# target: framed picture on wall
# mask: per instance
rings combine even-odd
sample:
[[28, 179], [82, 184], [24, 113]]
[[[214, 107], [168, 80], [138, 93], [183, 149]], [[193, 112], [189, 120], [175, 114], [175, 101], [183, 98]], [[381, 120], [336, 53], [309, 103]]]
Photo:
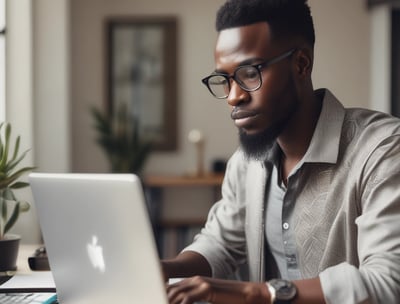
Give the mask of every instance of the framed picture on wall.
[[175, 17], [116, 17], [107, 19], [105, 24], [106, 40], [106, 102], [109, 114], [114, 115], [121, 110], [132, 118], [137, 125], [140, 135], [150, 139], [154, 142], [154, 149], [171, 151], [177, 149], [177, 83], [176, 78], [177, 22]]

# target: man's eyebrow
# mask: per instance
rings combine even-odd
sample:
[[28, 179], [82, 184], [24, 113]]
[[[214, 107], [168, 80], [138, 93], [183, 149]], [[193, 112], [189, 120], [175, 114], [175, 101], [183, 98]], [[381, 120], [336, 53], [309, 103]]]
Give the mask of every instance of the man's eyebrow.
[[[257, 57], [254, 58], [250, 58], [243, 61], [239, 63], [236, 67], [236, 68], [247, 65], [253, 65], [259, 63], [267, 61], [263, 58]], [[228, 74], [227, 72], [221, 69], [216, 69], [212, 72], [215, 74]]]

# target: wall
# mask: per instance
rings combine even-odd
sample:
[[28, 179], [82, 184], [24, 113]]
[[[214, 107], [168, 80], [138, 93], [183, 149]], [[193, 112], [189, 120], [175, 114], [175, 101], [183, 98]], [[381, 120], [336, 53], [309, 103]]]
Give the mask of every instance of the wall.
[[192, 128], [199, 128], [204, 132], [206, 139], [206, 163], [210, 163], [213, 158], [218, 157], [228, 158], [237, 145], [236, 132], [229, 118], [229, 110], [224, 102], [215, 101], [206, 91], [200, 82], [201, 78], [213, 70], [213, 47], [216, 36], [214, 29], [214, 12], [223, 1], [179, 1], [175, 0], [163, 1], [134, 1], [117, 0], [112, 2], [106, 1], [84, 0], [74, 0], [71, 7], [72, 33], [71, 37], [72, 53], [72, 111], [73, 115], [72, 126], [73, 137], [72, 154], [72, 170], [77, 171], [84, 171], [95, 172], [108, 170], [103, 155], [94, 142], [95, 135], [90, 125], [91, 121], [88, 111], [89, 104], [95, 104], [101, 107], [104, 100], [104, 41], [103, 24], [104, 18], [110, 16], [171, 15], [178, 16], [178, 59], [179, 63], [177, 72], [179, 85], [178, 90], [178, 124], [179, 128], [178, 141], [179, 146], [178, 151], [170, 153], [153, 153], [145, 171], [156, 173], [175, 173], [179, 174], [195, 169], [194, 148], [188, 143], [187, 135]]
[[68, 171], [70, 167], [70, 107], [69, 103], [70, 99], [69, 72], [70, 67], [69, 60], [69, 7], [68, 0], [35, 0], [33, 10], [33, 59], [34, 63], [33, 72], [34, 98], [34, 128], [35, 144], [37, 151], [35, 158], [35, 162], [41, 171], [53, 172]]
[[[24, 160], [24, 164], [37, 166], [38, 170], [52, 172], [62, 172], [69, 171], [69, 109], [68, 58], [68, 0], [7, 0], [7, 29], [6, 98], [6, 117], [13, 125], [15, 134], [21, 134], [21, 151], [32, 148]], [[28, 243], [39, 243], [41, 236], [34, 205], [32, 203], [32, 209], [27, 213], [23, 213], [12, 232], [22, 234], [22, 241]], [[18, 198], [33, 202], [30, 188], [19, 190]]]
[[316, 36], [315, 58], [313, 79], [315, 87], [329, 87], [340, 100], [347, 106], [354, 106], [369, 107], [370, 55], [370, 22], [369, 13], [366, 7], [366, 1], [356, 0], [358, 1], [339, 0], [331, 1], [311, 0], [310, 3], [315, 24]]
[[[90, 105], [104, 106], [105, 79], [104, 26], [104, 19], [111, 16], [174, 15], [178, 20], [178, 108], [178, 150], [174, 152], [157, 152], [152, 154], [145, 168], [145, 174], [184, 174], [193, 170], [195, 166], [195, 152], [193, 146], [187, 141], [187, 135], [192, 128], [197, 128], [204, 132], [206, 140], [205, 153], [205, 162], [208, 168], [214, 158], [229, 158], [237, 146], [237, 131], [229, 117], [229, 108], [225, 102], [213, 99], [199, 80], [214, 69], [213, 52], [216, 35], [214, 27], [216, 10], [225, 0], [205, 0], [201, 1], [187, 0], [132, 0], [71, 0], [71, 17], [71, 139], [72, 171], [85, 172], [100, 172], [109, 170], [102, 151], [97, 146], [88, 109]], [[309, 0], [316, 29], [315, 65], [313, 79], [316, 87], [328, 87], [348, 106], [369, 106], [369, 60], [370, 56], [369, 15], [363, 1], [333, 0]], [[170, 189], [164, 193], [163, 218], [200, 216], [206, 214], [212, 200], [212, 192], [202, 189], [178, 190]]]
[[370, 107], [377, 110], [390, 113], [391, 109], [391, 10], [389, 6], [379, 5], [370, 10], [371, 27], [370, 36], [370, 48], [371, 52], [370, 69], [370, 79], [371, 84], [370, 89]]
[[[104, 46], [103, 21], [105, 17], [121, 15], [129, 16], [142, 15], [176, 15], [179, 23], [178, 41], [179, 45], [178, 62], [178, 101], [179, 149], [173, 153], [153, 153], [146, 167], [146, 173], [184, 173], [194, 169], [194, 150], [186, 138], [190, 129], [199, 127], [206, 135], [206, 164], [210, 164], [214, 158], [228, 158], [237, 145], [236, 130], [229, 118], [229, 110], [225, 102], [213, 100], [199, 81], [213, 69], [213, 49], [216, 36], [214, 25], [215, 12], [223, 0], [186, 1], [172, 0], [165, 1], [151, 0], [139, 0], [135, 1], [119, 0], [110, 1], [102, 0], [72, 0], [71, 5], [72, 91], [71, 89], [72, 171], [100, 172], [109, 170], [104, 155], [94, 142], [94, 135], [88, 110], [90, 104], [95, 104], [101, 107], [104, 101]], [[315, 21], [317, 39], [314, 74], [315, 87], [329, 87], [347, 106], [369, 106], [369, 16], [363, 1], [353, 1], [339, 0], [331, 1], [311, 0], [310, 4]]]
[[[15, 24], [8, 32], [8, 38], [14, 42], [9, 44], [7, 64], [8, 68], [7, 83], [7, 117], [17, 125], [18, 133], [22, 133], [26, 145], [33, 148], [30, 161], [47, 171], [61, 171], [100, 172], [108, 170], [102, 151], [96, 146], [88, 109], [91, 104], [102, 105], [104, 89], [103, 17], [110, 15], [177, 15], [179, 22], [179, 64], [178, 68], [179, 86], [178, 94], [179, 100], [179, 149], [173, 153], [154, 153], [145, 170], [149, 173], [183, 173], [194, 169], [194, 150], [187, 140], [187, 134], [191, 128], [200, 128], [207, 137], [206, 154], [207, 163], [217, 157], [228, 157], [237, 145], [235, 128], [229, 118], [229, 110], [225, 103], [213, 100], [200, 83], [200, 79], [214, 69], [212, 52], [216, 36], [214, 29], [215, 11], [224, 0], [205, 0], [201, 1], [187, 0], [62, 0], [8, 0], [13, 11], [7, 18]], [[309, 0], [315, 22], [317, 38], [314, 77], [315, 87], [329, 87], [347, 106], [361, 106], [385, 109], [385, 93], [388, 85], [381, 81], [378, 87], [369, 79], [386, 79], [388, 70], [375, 63], [374, 74], [371, 70], [370, 57], [375, 62], [385, 54], [385, 47], [370, 55], [379, 46], [377, 42], [387, 28], [387, 16], [386, 12], [373, 14], [373, 23], [363, 1], [331, 0]], [[28, 239], [37, 240], [34, 212], [21, 221], [20, 229], [25, 230]], [[370, 26], [378, 23], [378, 29], [372, 33], [375, 39], [371, 39]]]
[[[32, 20], [31, 9], [31, 4], [29, 0], [16, 0], [6, 2], [7, 29], [6, 42], [6, 120], [11, 123], [13, 128], [12, 135], [15, 140], [16, 135], [21, 135], [21, 143], [20, 152], [34, 147], [33, 130], [33, 86], [31, 74], [33, 69], [33, 60], [31, 51], [33, 41], [31, 29]], [[21, 214], [20, 219], [11, 231], [14, 233], [22, 235], [22, 241], [38, 240], [40, 234], [34, 209], [27, 213]], [[20, 200], [25, 200], [31, 202], [29, 188], [24, 188], [15, 193]], [[34, 161], [35, 152], [32, 149], [26, 156], [22, 162], [22, 166], [30, 166]]]

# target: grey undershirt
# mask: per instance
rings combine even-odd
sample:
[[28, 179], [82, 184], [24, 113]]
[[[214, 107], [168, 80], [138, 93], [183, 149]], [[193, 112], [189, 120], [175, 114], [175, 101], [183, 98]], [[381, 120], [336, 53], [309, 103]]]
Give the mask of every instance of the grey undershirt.
[[[280, 277], [285, 279], [292, 280], [301, 279], [301, 274], [299, 269], [295, 237], [295, 231], [293, 231], [291, 223], [292, 218], [291, 214], [294, 207], [294, 202], [289, 200], [288, 190], [281, 181], [278, 169], [274, 164], [267, 191], [266, 202], [266, 223], [265, 227], [266, 239], [271, 253], [275, 260], [277, 266], [280, 273]], [[266, 265], [271, 265], [271, 261], [267, 261]]]

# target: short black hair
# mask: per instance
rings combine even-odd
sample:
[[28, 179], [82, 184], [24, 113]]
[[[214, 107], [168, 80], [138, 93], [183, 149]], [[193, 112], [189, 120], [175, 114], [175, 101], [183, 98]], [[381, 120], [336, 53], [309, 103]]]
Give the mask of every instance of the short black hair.
[[218, 32], [225, 29], [253, 24], [259, 22], [267, 22], [272, 30], [273, 39], [280, 40], [298, 36], [301, 37], [312, 46], [314, 46], [315, 40], [315, 35], [313, 21], [307, 0], [227, 0], [220, 8], [217, 13], [216, 24], [216, 28]]

